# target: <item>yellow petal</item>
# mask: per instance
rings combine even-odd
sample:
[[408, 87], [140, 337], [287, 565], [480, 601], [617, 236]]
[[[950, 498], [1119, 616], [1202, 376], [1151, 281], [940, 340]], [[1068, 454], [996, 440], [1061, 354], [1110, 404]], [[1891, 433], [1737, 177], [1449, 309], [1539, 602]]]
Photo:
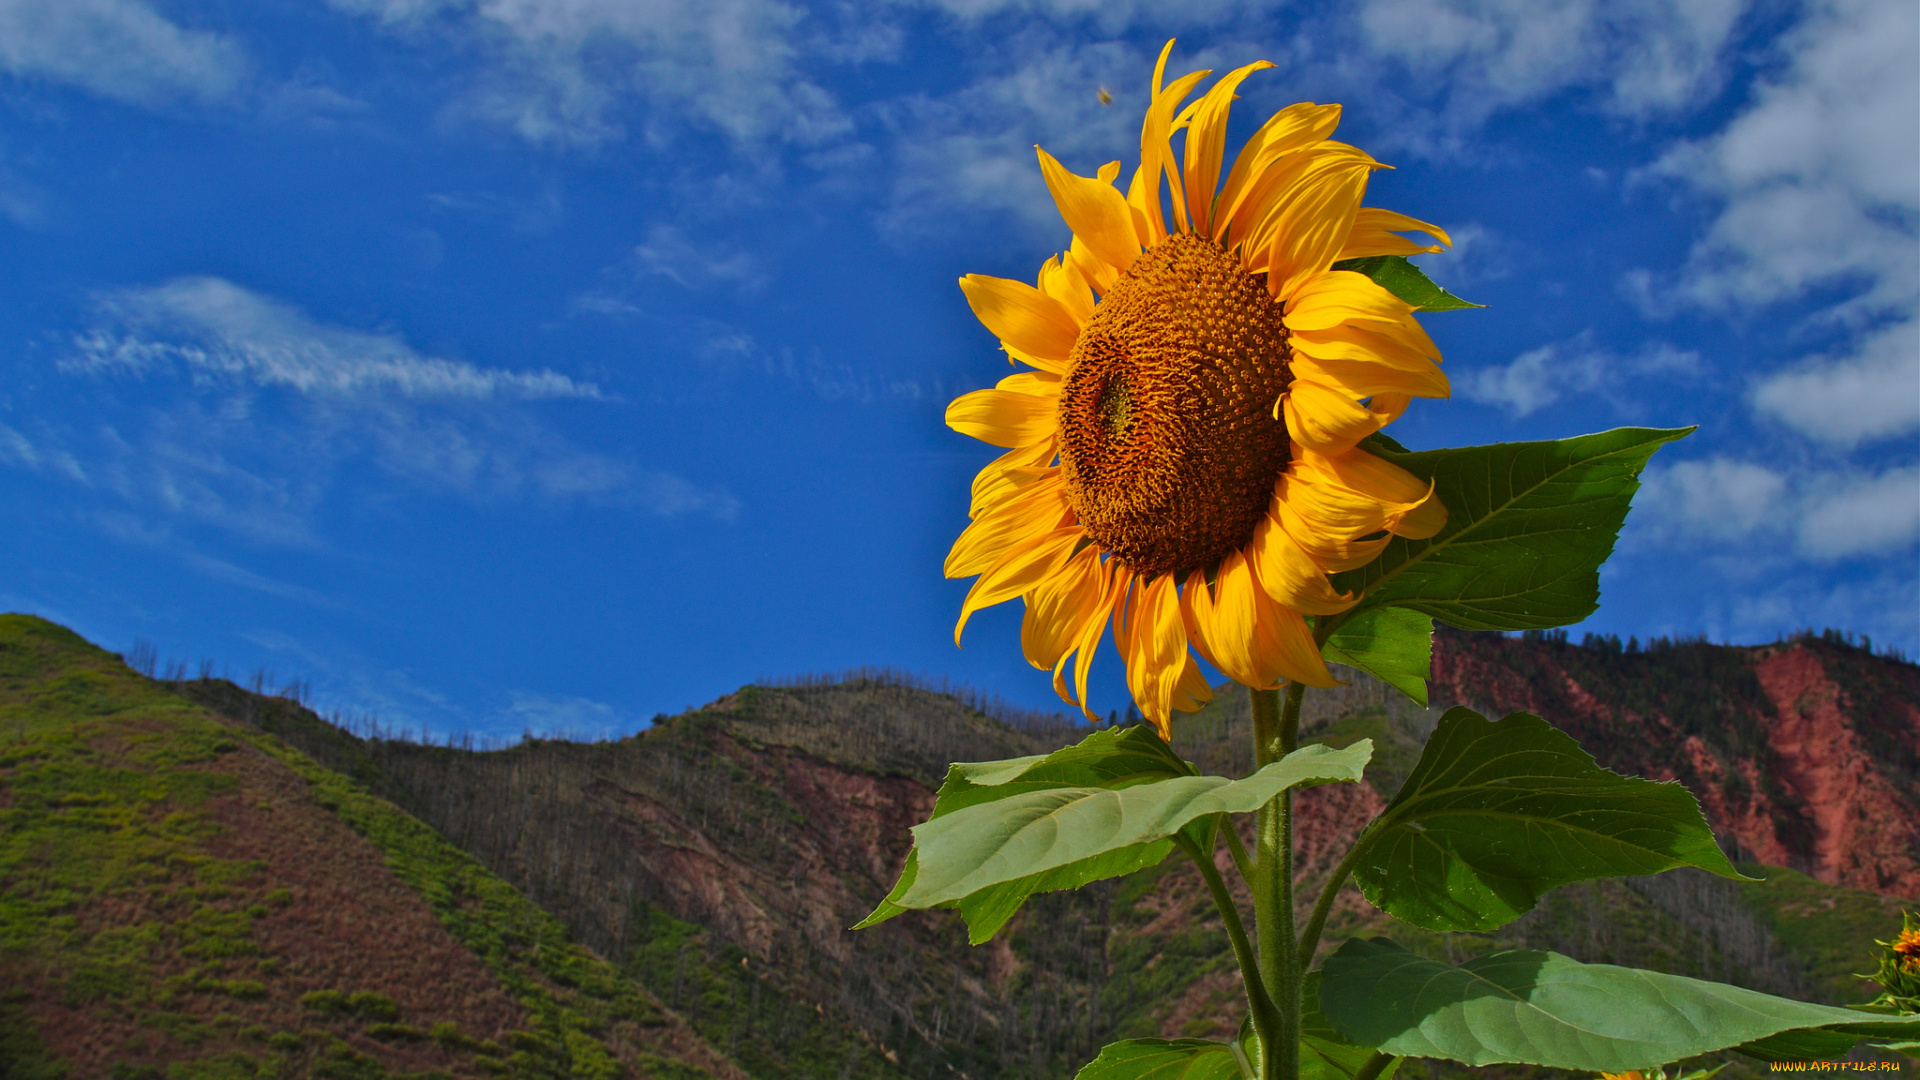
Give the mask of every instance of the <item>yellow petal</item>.
[[[1352, 271], [1329, 271], [1303, 283], [1289, 298], [1283, 320], [1289, 330], [1311, 331], [1328, 329], [1350, 321], [1397, 324], [1411, 320], [1413, 308], [1363, 274]], [[1439, 355], [1436, 348], [1427, 355]]]
[[1422, 361], [1423, 367], [1415, 370], [1400, 369], [1376, 362], [1315, 358], [1297, 349], [1289, 363], [1294, 376], [1337, 389], [1355, 399], [1390, 393], [1431, 398], [1444, 398], [1450, 395], [1450, 381], [1432, 361]]
[[1341, 685], [1328, 670], [1310, 629], [1300, 614], [1272, 600], [1263, 589], [1255, 588], [1254, 595], [1258, 616], [1259, 647], [1264, 656], [1271, 656], [1276, 677], [1284, 677], [1311, 686], [1325, 688]]
[[1126, 271], [1140, 252], [1140, 247], [1133, 233], [1131, 215], [1124, 197], [1110, 182], [1074, 175], [1044, 150], [1036, 147], [1044, 178], [1066, 224], [1092, 253], [1119, 271]]
[[[1452, 245], [1450, 237], [1438, 227], [1401, 214], [1379, 208], [1365, 207], [1358, 212], [1346, 246], [1338, 255], [1339, 260], [1384, 255], [1408, 255], [1439, 252]], [[1423, 231], [1440, 240], [1440, 245], [1423, 245], [1396, 234], [1408, 231]]]
[[989, 569], [1011, 548], [1040, 533], [1050, 532], [1063, 526], [1071, 513], [1063, 476], [1056, 471], [1053, 475], [1036, 481], [973, 521], [957, 538], [943, 566], [944, 575], [949, 578], [969, 577]]
[[1020, 372], [1001, 379], [995, 386], [996, 390], [1033, 396], [1057, 398], [1064, 381], [1062, 376], [1049, 372], [1036, 371], [1032, 372]]
[[[1103, 297], [1120, 278], [1121, 273], [1106, 261], [1093, 254], [1076, 234], [1068, 252], [1068, 260], [1088, 285]], [[1133, 210], [1128, 207], [1130, 236], [1131, 235]]]
[[1269, 61], [1261, 60], [1235, 70], [1217, 82], [1198, 102], [1186, 137], [1184, 171], [1187, 201], [1194, 218], [1194, 231], [1206, 236], [1213, 236], [1211, 216], [1223, 158], [1227, 124], [1235, 90], [1241, 81], [1256, 71], [1273, 67]]
[[1184, 595], [1191, 634], [1206, 659], [1232, 680], [1257, 688], [1270, 688], [1277, 682], [1270, 663], [1264, 663], [1259, 653], [1258, 617], [1253, 594], [1258, 590], [1244, 553], [1236, 550], [1221, 561], [1211, 592], [1202, 574], [1195, 574], [1188, 582]]
[[1383, 502], [1387, 509], [1384, 527], [1396, 535], [1422, 540], [1437, 533], [1447, 521], [1448, 511], [1429, 483], [1393, 464], [1357, 447], [1341, 455], [1323, 459], [1310, 453], [1302, 455], [1303, 463], [1322, 472], [1347, 488]]
[[1400, 370], [1419, 371], [1438, 359], [1438, 353], [1415, 348], [1406, 341], [1404, 336], [1391, 333], [1391, 327], [1378, 321], [1357, 324], [1343, 323], [1323, 329], [1292, 331], [1289, 338], [1290, 350], [1317, 358], [1381, 363]]
[[1335, 261], [1382, 256], [1410, 256], [1440, 252], [1444, 249], [1437, 245], [1422, 245], [1393, 233], [1381, 232], [1362, 232], [1356, 228], [1349, 233], [1347, 241], [1338, 254]]
[[1078, 696], [1069, 693], [1064, 680], [1065, 659], [1056, 665], [1054, 679], [1055, 692], [1066, 702], [1080, 706], [1085, 716], [1092, 720], [1098, 720], [1088, 701], [1087, 685], [1091, 666], [1113, 608], [1113, 597], [1123, 592], [1130, 576], [1126, 570], [1110, 560], [1102, 566], [1102, 594], [1095, 606], [1094, 617], [1087, 622], [1085, 634], [1075, 643], [1074, 684]]
[[1183, 656], [1184, 661], [1181, 674], [1176, 684], [1172, 704], [1173, 709], [1184, 712], [1197, 712], [1213, 697], [1213, 690], [1199, 665], [1190, 653]]
[[1382, 418], [1338, 390], [1297, 378], [1291, 382], [1276, 411], [1283, 415], [1289, 434], [1295, 441], [1324, 454], [1342, 453], [1383, 426]]
[[1073, 321], [1077, 331], [1093, 313], [1094, 300], [1087, 282], [1077, 267], [1073, 266], [1070, 260], [1063, 261], [1057, 256], [1051, 256], [1042, 266], [1038, 276], [1038, 286], [1041, 292], [1058, 302]]
[[1144, 163], [1136, 169], [1130, 182], [1127, 199], [1135, 233], [1143, 248], [1151, 247], [1165, 240], [1167, 232], [1157, 191], [1157, 164], [1151, 167]]
[[1283, 197], [1273, 218], [1272, 250], [1268, 260], [1268, 284], [1271, 294], [1285, 302], [1303, 283], [1326, 272], [1346, 244], [1370, 174], [1378, 164], [1363, 155], [1317, 154], [1299, 183]]
[[1368, 409], [1377, 419], [1379, 426], [1383, 428], [1402, 415], [1410, 403], [1410, 396], [1404, 393], [1377, 393], [1368, 401]]
[[1255, 181], [1278, 159], [1311, 146], [1329, 137], [1338, 125], [1341, 106], [1298, 103], [1275, 113], [1244, 145], [1218, 197], [1212, 233], [1217, 240], [1229, 235], [1230, 227], [1253, 191]]
[[1013, 548], [977, 579], [964, 600], [955, 631], [955, 645], [959, 645], [964, 627], [973, 612], [1020, 596], [1037, 588], [1059, 569], [1075, 545], [1086, 533], [1076, 524], [1039, 535]]
[[974, 274], [960, 278], [960, 285], [975, 316], [1012, 350], [1062, 364], [1066, 363], [1078, 334], [1078, 326], [1064, 307], [1038, 289], [1023, 282]]
[[1161, 178], [1164, 174], [1171, 196], [1171, 231], [1185, 231], [1191, 228], [1187, 213], [1182, 181], [1169, 142], [1174, 126], [1174, 115], [1180, 104], [1198, 83], [1211, 73], [1210, 68], [1188, 74], [1155, 94], [1143, 121], [1140, 163], [1146, 178], [1144, 188], [1150, 202], [1158, 207]]
[[1388, 516], [1405, 508], [1403, 504], [1389, 503], [1343, 485], [1333, 478], [1305, 467], [1297, 460], [1275, 484], [1276, 500], [1297, 515], [1312, 532], [1322, 535], [1355, 539], [1385, 530]]
[[1085, 633], [1087, 621], [1093, 617], [1102, 591], [1102, 575], [1097, 547], [1088, 546], [1069, 559], [1063, 567], [1026, 597], [1027, 609], [1022, 623], [1021, 642], [1024, 655], [1034, 667], [1044, 670], [1056, 667]]
[[1069, 366], [1069, 361], [1044, 358], [1027, 353], [1004, 341], [1001, 348], [1010, 356], [1010, 363], [1016, 360], [1050, 373], [1064, 375]]
[[1332, 140], [1324, 140], [1309, 148], [1287, 156], [1276, 163], [1257, 179], [1229, 230], [1229, 245], [1240, 244], [1249, 263], [1265, 264], [1272, 256], [1271, 249], [1291, 207], [1298, 214], [1297, 204], [1305, 197], [1325, 186], [1327, 175], [1362, 168], [1378, 168], [1378, 163], [1356, 146]]
[[1247, 550], [1254, 576], [1273, 600], [1303, 614], [1330, 616], [1347, 610], [1360, 600], [1356, 594], [1335, 592], [1325, 573], [1271, 516], [1262, 515]]
[[946, 409], [946, 423], [953, 429], [994, 445], [1004, 447], [1026, 446], [1052, 436], [1057, 427], [1058, 395], [1036, 395], [995, 388], [974, 391], [954, 400]]
[[1318, 529], [1290, 506], [1276, 499], [1269, 511], [1269, 517], [1279, 525], [1324, 572], [1333, 573], [1356, 569], [1373, 561], [1394, 537], [1384, 530], [1368, 539], [1356, 539]]
[[1339, 455], [1324, 455], [1310, 450], [1299, 455], [1297, 472], [1311, 475], [1317, 480], [1330, 480], [1350, 490], [1391, 506], [1407, 506], [1421, 501], [1430, 493], [1431, 485], [1405, 469], [1364, 450], [1358, 448]]
[[1171, 703], [1182, 672], [1187, 643], [1172, 575], [1163, 574], [1146, 584], [1136, 583], [1122, 609], [1123, 626], [1116, 626], [1116, 646], [1120, 647], [1126, 659], [1128, 685], [1142, 712], [1164, 738], [1170, 737]]
[[979, 472], [972, 483], [969, 516], [976, 519], [1019, 491], [1044, 478], [1056, 452], [1057, 442], [1053, 437], [1029, 446], [1015, 448], [1002, 455]]

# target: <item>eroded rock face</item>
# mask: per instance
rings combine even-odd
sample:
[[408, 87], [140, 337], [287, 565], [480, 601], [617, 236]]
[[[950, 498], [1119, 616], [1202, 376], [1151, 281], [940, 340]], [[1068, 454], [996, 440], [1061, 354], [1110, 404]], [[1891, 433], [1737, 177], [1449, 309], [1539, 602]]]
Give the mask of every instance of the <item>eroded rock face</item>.
[[1823, 881], [1907, 897], [1920, 895], [1920, 811], [1911, 782], [1902, 785], [1888, 769], [1897, 763], [1878, 760], [1862, 729], [1873, 728], [1910, 748], [1920, 740], [1920, 708], [1911, 696], [1895, 696], [1871, 713], [1860, 707], [1819, 656], [1804, 648], [1757, 650], [1752, 667], [1777, 710], [1770, 731], [1781, 785], [1799, 799], [1814, 827], [1809, 848], [1793, 853], [1814, 867], [1812, 873]]
[[1575, 737], [1604, 765], [1625, 772], [1684, 783], [1697, 794], [1717, 833], [1756, 861], [1797, 868], [1827, 883], [1906, 897], [1920, 895], [1920, 798], [1915, 766], [1920, 760], [1920, 668], [1816, 640], [1747, 649], [1688, 643], [1650, 652], [1609, 652], [1548, 641], [1444, 634], [1435, 639], [1434, 698], [1466, 703], [1492, 716], [1519, 710], [1540, 714]]

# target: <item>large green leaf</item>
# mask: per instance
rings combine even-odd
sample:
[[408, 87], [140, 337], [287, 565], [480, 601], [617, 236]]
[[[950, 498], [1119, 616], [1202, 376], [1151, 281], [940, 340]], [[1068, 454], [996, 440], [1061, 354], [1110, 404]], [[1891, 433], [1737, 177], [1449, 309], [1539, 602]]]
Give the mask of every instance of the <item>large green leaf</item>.
[[[1299, 1066], [1300, 1080], [1352, 1080], [1371, 1060], [1376, 1052], [1374, 1048], [1354, 1045], [1327, 1019], [1319, 1005], [1319, 984], [1321, 973], [1309, 972], [1303, 981]], [[1379, 1074], [1378, 1080], [1391, 1080], [1399, 1065], [1397, 1060]]]
[[1322, 651], [1327, 660], [1358, 668], [1399, 689], [1422, 707], [1428, 704], [1426, 680], [1430, 677], [1432, 618], [1422, 612], [1400, 607], [1374, 607], [1343, 623], [1324, 645]]
[[1107, 1044], [1093, 1061], [1082, 1067], [1074, 1080], [1243, 1080], [1242, 1069], [1229, 1044], [1193, 1039], [1170, 1040], [1136, 1039]]
[[[1171, 838], [1150, 843], [1131, 845], [1074, 862], [1055, 869], [987, 887], [958, 900], [954, 904], [967, 924], [970, 944], [979, 945], [989, 940], [1012, 918], [1031, 895], [1077, 888], [1095, 881], [1126, 875], [1158, 864], [1173, 850], [1175, 843]], [[1203, 850], [1212, 850], [1211, 838], [1195, 834], [1195, 843]], [[1203, 830], [1190, 826], [1185, 831], [1203, 835]]]
[[1438, 286], [1404, 256], [1372, 256], [1333, 263], [1331, 269], [1356, 271], [1366, 275], [1403, 301], [1423, 311], [1431, 312], [1477, 308], [1486, 306], [1465, 301]]
[[1028, 791], [958, 809], [914, 827], [917, 862], [915, 879], [894, 902], [904, 908], [925, 908], [959, 900], [988, 887], [1059, 869], [1133, 846], [1167, 840], [1189, 825], [1217, 814], [1250, 813], [1292, 786], [1331, 781], [1357, 781], [1371, 753], [1371, 741], [1361, 740], [1340, 751], [1320, 745], [1305, 746], [1239, 781], [1215, 776], [1178, 776], [1120, 787], [1064, 787]]
[[1342, 629], [1369, 609], [1388, 605], [1409, 608], [1463, 629], [1515, 630], [1547, 628], [1579, 622], [1598, 608], [1598, 568], [1608, 558], [1647, 460], [1656, 449], [1692, 431], [1625, 428], [1556, 442], [1512, 443], [1396, 455], [1376, 441], [1369, 450], [1433, 483], [1450, 516], [1438, 534], [1426, 540], [1393, 539], [1374, 563], [1334, 577], [1339, 589], [1362, 592], [1362, 599], [1335, 628]]
[[1731, 878], [1741, 878], [1718, 847], [1695, 798], [1683, 785], [1625, 777], [1602, 768], [1570, 737], [1534, 715], [1516, 712], [1495, 723], [1467, 708], [1453, 708], [1444, 715], [1398, 794], [1358, 841], [1365, 848], [1353, 872], [1369, 901], [1400, 919], [1431, 930], [1491, 930], [1513, 920], [1553, 887], [1591, 878], [1650, 874], [1689, 865]]
[[[1197, 773], [1147, 725], [1097, 730], [1078, 743], [1049, 754], [999, 761], [953, 764], [937, 794], [933, 820], [964, 808], [1033, 791], [1073, 787], [1119, 786]], [[990, 939], [1034, 893], [1068, 889], [1158, 864], [1173, 848], [1171, 839], [1099, 855], [1019, 880], [1001, 883], [955, 902], [933, 906], [959, 908], [974, 945]], [[853, 929], [866, 928], [912, 909], [899, 903], [918, 876], [918, 848], [910, 851], [899, 881], [872, 912]]]
[[1649, 1070], [1665, 1063], [1813, 1028], [1868, 1037], [1898, 1037], [1920, 1031], [1920, 1018], [1860, 1023], [1861, 1013], [1837, 1007], [1796, 1002], [1732, 986], [1637, 969], [1582, 963], [1552, 952], [1507, 949], [1454, 967], [1415, 955], [1386, 940], [1349, 940], [1323, 964], [1319, 995], [1323, 1013], [1352, 1042], [1400, 1055], [1447, 1058], [1473, 1065], [1519, 1063], [1586, 1071]]

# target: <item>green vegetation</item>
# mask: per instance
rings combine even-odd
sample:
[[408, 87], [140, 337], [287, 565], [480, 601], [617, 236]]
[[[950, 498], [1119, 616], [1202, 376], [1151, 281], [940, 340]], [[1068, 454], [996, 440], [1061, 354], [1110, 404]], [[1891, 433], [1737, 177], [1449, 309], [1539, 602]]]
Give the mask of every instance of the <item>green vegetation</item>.
[[[55, 1059], [33, 1016], [47, 1009], [82, 1010], [119, 1060], [106, 1063], [113, 1075], [188, 1080], [296, 1076], [366, 1078], [452, 1076], [448, 1068], [390, 1070], [377, 1051], [383, 1043], [437, 1054], [452, 1070], [520, 1077], [615, 1077], [629, 1074], [612, 1049], [622, 1047], [689, 1080], [706, 1074], [635, 1034], [664, 1022], [645, 992], [572, 941], [557, 922], [423, 825], [263, 732], [235, 728], [67, 631], [30, 616], [0, 616], [0, 967], [25, 976], [0, 997], [0, 1075], [52, 1080], [69, 1074], [70, 1064]], [[392, 874], [418, 891], [444, 927], [476, 955], [527, 1015], [506, 1048], [443, 1024], [423, 1033], [386, 993], [340, 985], [298, 993], [298, 956], [264, 956], [259, 921], [300, 904], [297, 891], [272, 879], [259, 859], [221, 858], [222, 809], [244, 786], [234, 761], [272, 770], [260, 754], [297, 774], [318, 802], [379, 848]]]

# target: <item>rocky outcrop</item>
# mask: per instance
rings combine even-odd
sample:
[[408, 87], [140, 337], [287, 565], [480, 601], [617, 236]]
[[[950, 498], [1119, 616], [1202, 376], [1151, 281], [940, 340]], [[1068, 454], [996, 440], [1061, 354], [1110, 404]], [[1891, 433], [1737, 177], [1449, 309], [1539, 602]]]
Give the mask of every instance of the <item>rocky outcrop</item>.
[[1759, 862], [1792, 867], [1831, 884], [1909, 898], [1920, 894], [1920, 668], [1838, 642], [1813, 637], [1761, 648], [1661, 642], [1644, 651], [1577, 645], [1555, 640], [1444, 633], [1435, 639], [1433, 698], [1467, 704], [1491, 715], [1520, 710], [1539, 714], [1570, 733], [1610, 768], [1658, 779], [1680, 780], [1696, 793], [1722, 841]]

